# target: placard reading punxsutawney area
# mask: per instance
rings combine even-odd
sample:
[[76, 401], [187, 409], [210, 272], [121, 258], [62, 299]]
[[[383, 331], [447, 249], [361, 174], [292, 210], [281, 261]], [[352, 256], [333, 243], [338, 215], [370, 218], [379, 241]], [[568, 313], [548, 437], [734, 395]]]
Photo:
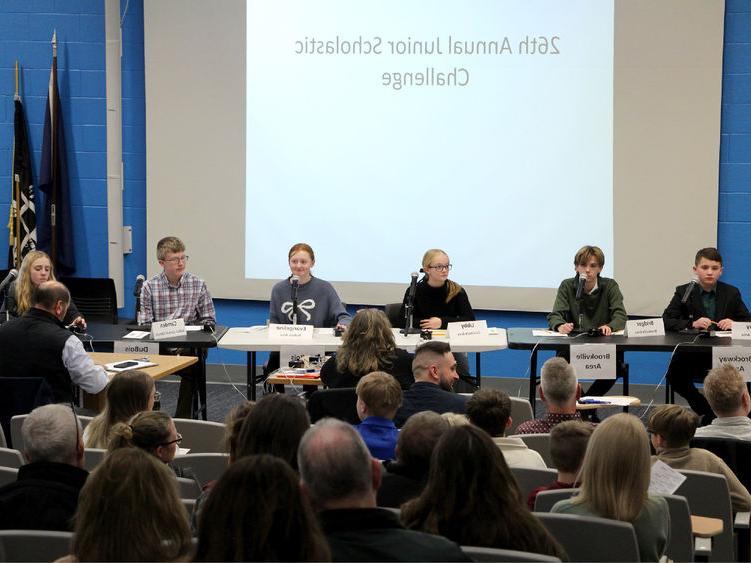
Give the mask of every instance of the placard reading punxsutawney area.
[[583, 344], [583, 345], [570, 345], [570, 362], [573, 367], [578, 378], [587, 379], [615, 379], [616, 375], [616, 346], [608, 344]]
[[270, 340], [280, 342], [309, 341], [313, 339], [314, 329], [313, 325], [299, 325], [277, 324], [271, 323], [268, 327], [268, 335]]
[[712, 348], [712, 364], [713, 368], [723, 364], [729, 364], [737, 368], [746, 381], [751, 381], [751, 347], [739, 346], [725, 346], [721, 347], [717, 346]]

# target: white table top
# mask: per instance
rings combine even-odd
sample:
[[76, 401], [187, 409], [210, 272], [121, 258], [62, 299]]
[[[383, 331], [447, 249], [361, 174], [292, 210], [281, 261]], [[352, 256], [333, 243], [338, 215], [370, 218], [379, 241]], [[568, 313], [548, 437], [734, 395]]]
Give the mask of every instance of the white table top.
[[[235, 327], [228, 330], [218, 343], [219, 348], [247, 351], [280, 351], [281, 346], [325, 346], [327, 350], [336, 350], [341, 344], [341, 337], [335, 337], [331, 328], [316, 328], [312, 340], [293, 342], [289, 341], [271, 340], [266, 326], [254, 326], [252, 327]], [[475, 339], [470, 342], [461, 344], [451, 343], [444, 330], [437, 332], [432, 339], [450, 343], [453, 352], [482, 352], [506, 349], [507, 345], [506, 330], [502, 328], [488, 328], [489, 334], [485, 337]], [[408, 351], [412, 351], [423, 342], [418, 334], [405, 336], [400, 333], [398, 329], [393, 329], [397, 347]]]

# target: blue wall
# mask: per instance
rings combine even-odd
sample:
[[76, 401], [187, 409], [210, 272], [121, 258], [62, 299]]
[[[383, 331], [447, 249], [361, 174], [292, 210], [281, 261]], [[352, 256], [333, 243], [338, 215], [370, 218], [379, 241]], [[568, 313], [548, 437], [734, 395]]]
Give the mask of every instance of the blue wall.
[[[17, 57], [22, 67], [22, 89], [32, 145], [34, 169], [38, 172], [45, 99], [51, 59], [49, 43], [53, 29], [57, 29], [59, 45], [59, 79], [66, 133], [79, 276], [107, 276], [105, 83], [104, 60], [104, 0], [1, 0], [0, 5], [0, 225], [5, 225], [10, 197], [10, 176], [13, 118], [13, 63]], [[718, 245], [726, 261], [725, 280], [739, 286], [747, 298], [751, 300], [751, 261], [747, 259], [751, 240], [751, 120], [751, 3], [747, 0], [726, 0], [726, 9], [720, 161]], [[124, 224], [134, 226], [134, 253], [125, 257], [126, 303], [124, 314], [129, 315], [133, 308], [132, 287], [136, 274], [145, 272], [148, 261], [154, 260], [154, 251], [145, 247], [146, 164], [143, 41], [143, 0], [129, 0], [124, 18], [122, 67], [124, 190]], [[217, 300], [219, 322], [229, 326], [261, 325], [267, 317], [267, 302]], [[517, 377], [526, 374], [528, 352], [507, 350], [483, 355], [482, 373]], [[669, 360], [667, 354], [629, 354], [633, 382], [658, 382]], [[477, 315], [495, 326], [544, 326], [543, 314], [481, 311]], [[214, 350], [208, 361], [215, 363], [245, 363], [244, 353]], [[6, 263], [7, 244], [0, 244], [0, 267]], [[693, 219], [687, 218], [688, 229]]]

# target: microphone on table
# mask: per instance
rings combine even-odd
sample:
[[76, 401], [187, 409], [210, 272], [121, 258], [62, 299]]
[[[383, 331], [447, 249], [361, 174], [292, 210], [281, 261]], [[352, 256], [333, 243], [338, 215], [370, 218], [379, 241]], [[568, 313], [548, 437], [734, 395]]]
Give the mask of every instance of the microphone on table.
[[697, 284], [697, 279], [695, 276], [689, 283], [686, 288], [683, 295], [681, 300], [681, 304], [686, 304], [690, 297], [690, 296]]
[[18, 274], [18, 270], [14, 268], [10, 270], [5, 278], [0, 283], [0, 292], [3, 292], [8, 285], [14, 280], [16, 279]]
[[413, 303], [414, 298], [416, 291], [416, 286], [417, 282], [418, 274], [417, 272], [411, 272], [411, 280], [409, 290], [409, 303]]
[[585, 274], [580, 274], [577, 287], [575, 299], [577, 300], [581, 300], [587, 278]]

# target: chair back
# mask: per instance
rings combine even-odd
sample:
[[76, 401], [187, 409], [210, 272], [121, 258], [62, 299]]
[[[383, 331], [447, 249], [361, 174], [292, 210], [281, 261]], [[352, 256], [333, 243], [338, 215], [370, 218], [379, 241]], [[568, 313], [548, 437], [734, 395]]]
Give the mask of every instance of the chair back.
[[17, 415], [25, 415], [31, 412], [34, 408], [55, 402], [51, 388], [44, 378], [38, 377], [0, 377], [0, 425], [3, 429], [5, 436], [11, 438], [8, 446], [22, 451], [22, 440], [19, 426], [15, 434], [10, 420]]
[[[0, 447], [4, 448], [8, 448], [8, 443], [6, 439], [5, 432], [2, 425], [0, 425]], [[9, 423], [8, 425], [8, 432], [9, 430]]]
[[559, 489], [539, 492], [535, 498], [534, 511], [537, 512], [550, 512], [555, 504], [560, 501], [568, 499], [578, 493], [579, 489], [577, 488], [570, 488], [566, 489]]
[[510, 435], [514, 434], [517, 428], [522, 423], [534, 419], [534, 415], [531, 404], [528, 399], [519, 397], [511, 397], [511, 415], [512, 422], [511, 426], [507, 429], [506, 434]]
[[694, 546], [692, 530], [691, 516], [688, 503], [684, 497], [675, 495], [664, 495], [668, 505], [670, 516], [670, 530], [669, 541], [666, 554], [669, 559], [676, 563], [692, 563], [694, 560]]
[[97, 322], [113, 324], [117, 324], [118, 319], [117, 312], [117, 299], [114, 281], [110, 278], [88, 278], [66, 277], [59, 280], [70, 290], [71, 298], [82, 315], [90, 322]]
[[687, 470], [680, 470], [687, 478], [673, 494], [685, 497], [687, 501], [692, 515], [718, 518], [723, 521], [723, 532], [719, 535], [712, 538], [712, 551], [709, 561], [734, 561], [733, 530], [732, 511], [728, 485], [724, 476], [718, 474]]
[[18, 468], [0, 467], [0, 487], [13, 483], [17, 480]]
[[12, 562], [41, 561], [54, 561], [71, 553], [72, 532], [35, 530], [0, 530], [0, 556], [4, 556], [3, 561]]
[[95, 468], [103, 461], [107, 453], [107, 449], [93, 448], [85, 448], [84, 453], [84, 467], [87, 471], [91, 472]]
[[308, 401], [307, 407], [312, 424], [325, 417], [332, 417], [353, 424], [359, 424], [360, 420], [357, 414], [356, 407], [357, 396], [354, 388], [339, 388], [335, 389], [328, 389], [318, 390], [312, 393]]
[[553, 556], [521, 551], [472, 546], [461, 546], [462, 551], [474, 561], [479, 562], [556, 562], [561, 560]]
[[224, 439], [226, 428], [224, 424], [215, 422], [180, 418], [173, 419], [177, 431], [182, 437], [181, 447], [190, 449], [191, 453], [225, 453], [224, 446]]
[[228, 466], [229, 460], [229, 455], [222, 453], [203, 453], [191, 454], [175, 457], [171, 463], [173, 466], [181, 469], [187, 473], [193, 475], [197, 479], [201, 486], [203, 486], [210, 481], [219, 479]]
[[78, 419], [81, 425], [82, 430], [84, 430], [93, 419], [94, 418], [93, 416], [89, 416], [83, 415], [78, 414]]
[[198, 498], [202, 491], [198, 483], [193, 479], [188, 478], [176, 477], [179, 487], [180, 499], [190, 499], [194, 500]]
[[196, 499], [184, 499], [184, 498], [180, 500], [186, 510], [188, 520], [190, 521], [192, 515], [196, 504]]
[[3, 447], [0, 450], [0, 466], [8, 468], [13, 468], [17, 469], [26, 463], [20, 451]]
[[705, 449], [713, 453], [722, 459], [729, 467], [747, 489], [751, 490], [751, 442], [744, 440], [714, 437], [694, 437], [691, 442], [691, 447], [695, 447]]
[[543, 459], [547, 467], [554, 468], [555, 466], [550, 453], [550, 433], [539, 433], [537, 434], [517, 434], [513, 436], [519, 438], [527, 445], [527, 447], [538, 452]]
[[635, 532], [631, 523], [596, 517], [554, 513], [535, 513], [542, 523], [563, 548], [568, 556], [571, 562], [594, 562], [598, 561], [619, 562], [628, 562], [641, 561]]
[[548, 485], [557, 479], [557, 471], [553, 469], [546, 469], [526, 467], [510, 467], [511, 472], [514, 476], [516, 480], [524, 502], [532, 491], [537, 488], [543, 486]]
[[389, 303], [385, 305], [384, 312], [393, 328], [402, 328], [404, 324], [404, 319], [401, 318], [400, 315], [402, 304], [401, 302], [397, 303]]

